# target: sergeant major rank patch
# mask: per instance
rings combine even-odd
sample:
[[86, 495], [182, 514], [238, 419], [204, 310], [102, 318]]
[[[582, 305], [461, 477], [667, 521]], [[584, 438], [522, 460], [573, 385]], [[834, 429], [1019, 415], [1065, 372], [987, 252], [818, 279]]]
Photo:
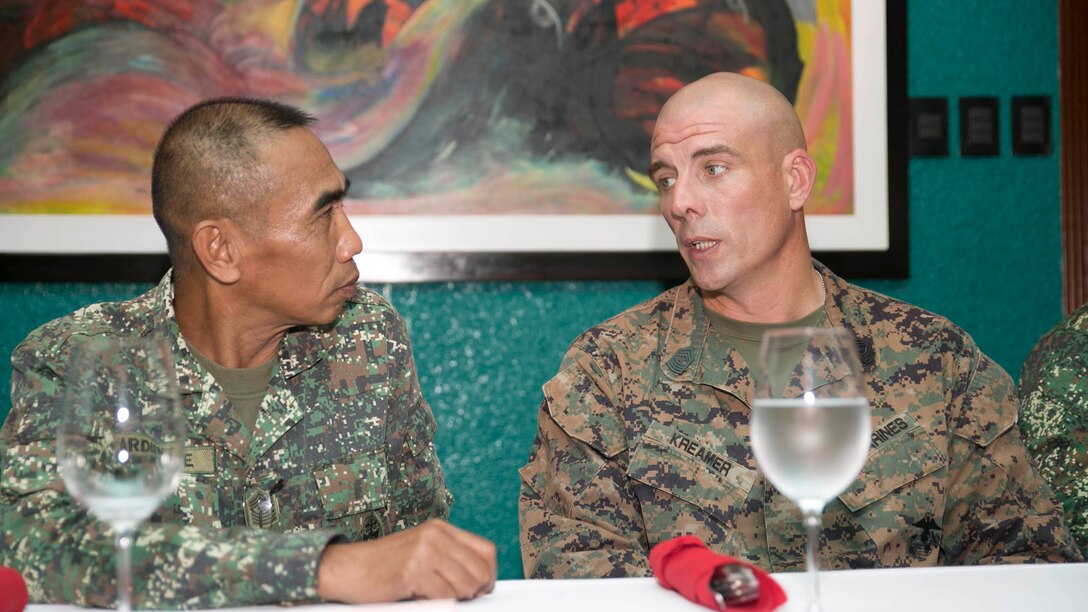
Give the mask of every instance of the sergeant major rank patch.
[[382, 522], [376, 512], [373, 512], [366, 518], [360, 535], [362, 540], [373, 540], [382, 537], [383, 531]]
[[279, 516], [280, 512], [278, 501], [275, 497], [275, 493], [284, 485], [282, 480], [276, 483], [268, 492], [259, 489], [255, 490], [247, 496], [244, 506], [244, 513], [247, 526], [255, 528], [268, 529], [279, 524]]

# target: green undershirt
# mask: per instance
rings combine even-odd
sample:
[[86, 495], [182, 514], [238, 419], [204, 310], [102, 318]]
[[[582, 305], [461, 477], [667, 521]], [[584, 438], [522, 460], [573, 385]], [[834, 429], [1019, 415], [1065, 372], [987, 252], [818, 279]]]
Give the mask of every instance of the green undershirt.
[[[820, 327], [826, 319], [825, 311], [823, 305], [798, 320], [781, 323], [759, 323], [738, 321], [724, 316], [706, 308], [713, 329], [726, 339], [733, 348], [738, 351], [748, 366], [751, 378], [755, 383], [759, 372], [758, 366], [763, 333], [769, 330], [791, 327]], [[804, 341], [800, 339], [796, 344], [781, 346], [781, 359], [775, 360], [780, 369], [771, 373], [773, 389], [781, 389], [792, 373], [804, 350]]]
[[196, 359], [213, 377], [223, 390], [232, 406], [234, 417], [246, 427], [249, 432], [253, 432], [261, 404], [267, 392], [273, 369], [276, 362], [274, 358], [260, 365], [250, 368], [228, 368], [220, 365], [188, 344], [189, 348]]

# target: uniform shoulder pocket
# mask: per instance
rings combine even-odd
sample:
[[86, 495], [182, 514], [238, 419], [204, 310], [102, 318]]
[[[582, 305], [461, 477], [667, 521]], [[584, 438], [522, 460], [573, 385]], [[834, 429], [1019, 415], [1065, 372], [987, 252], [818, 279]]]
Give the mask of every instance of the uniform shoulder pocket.
[[858, 477], [846, 491], [839, 495], [839, 499], [853, 512], [877, 501], [903, 486], [920, 479], [947, 465], [947, 458], [935, 441], [933, 435], [908, 414], [902, 413], [888, 419], [874, 428], [870, 452]]
[[[425, 452], [434, 452], [433, 440], [437, 430], [437, 425], [428, 404], [420, 398], [419, 403], [404, 425], [406, 429], [404, 433], [404, 439], [412, 456], [418, 456]], [[390, 437], [394, 436], [396, 432], [391, 432]]]
[[611, 458], [626, 450], [626, 428], [607, 394], [588, 373], [575, 364], [567, 368], [548, 381], [543, 387], [547, 410], [550, 415], [569, 436], [587, 444], [606, 457]]
[[981, 354], [965, 391], [960, 413], [952, 417], [952, 427], [956, 435], [971, 441], [980, 446], [986, 447], [1016, 424], [1018, 412], [1018, 405], [1014, 385], [1008, 374], [989, 358]]
[[754, 471], [729, 460], [724, 449], [715, 447], [703, 439], [653, 421], [632, 455], [627, 474], [629, 478], [683, 500], [699, 508], [724, 523], [733, 515], [737, 506], [744, 501], [756, 480]]

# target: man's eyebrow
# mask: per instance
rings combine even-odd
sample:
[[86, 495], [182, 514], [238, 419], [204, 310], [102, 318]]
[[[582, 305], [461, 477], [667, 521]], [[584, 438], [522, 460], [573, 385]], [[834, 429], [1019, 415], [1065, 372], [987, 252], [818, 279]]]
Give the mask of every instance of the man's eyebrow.
[[[705, 147], [695, 151], [691, 156], [692, 161], [705, 157], [716, 155], [725, 155], [735, 157], [741, 157], [737, 150], [727, 145], [716, 145], [709, 147]], [[652, 177], [655, 172], [664, 168], [672, 168], [671, 164], [662, 161], [658, 161], [651, 164], [647, 171], [647, 175]]]
[[314, 210], [318, 211], [324, 208], [330, 204], [342, 200], [346, 197], [347, 193], [351, 186], [351, 180], [345, 178], [345, 187], [342, 189], [324, 192], [319, 196], [314, 206]]
[[672, 166], [665, 162], [661, 161], [657, 161], [652, 163], [649, 167], [647, 171], [647, 175], [651, 177], [659, 170], [666, 168], [671, 168]]
[[702, 157], [717, 155], [726, 155], [736, 157], [740, 157], [739, 151], [727, 145], [714, 145], [716, 146], [707, 147], [697, 150], [692, 155], [690, 159], [695, 160]]

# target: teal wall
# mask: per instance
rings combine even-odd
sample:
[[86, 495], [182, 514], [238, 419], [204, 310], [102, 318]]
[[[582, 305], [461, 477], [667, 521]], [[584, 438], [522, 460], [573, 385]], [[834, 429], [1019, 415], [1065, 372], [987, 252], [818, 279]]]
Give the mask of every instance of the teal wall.
[[[1009, 141], [1010, 95], [1051, 95], [1057, 118], [1057, 0], [976, 0], [959, 2], [909, 1], [909, 93], [913, 96], [948, 96], [954, 116], [958, 97], [977, 95], [1000, 97], [1002, 154], [995, 158], [961, 159], [958, 155], [958, 122], [953, 116], [951, 157], [910, 161], [910, 279], [866, 281], [861, 284], [946, 315], [973, 335], [982, 348], [1015, 376], [1034, 342], [1061, 317], [1059, 166], [1057, 155], [1039, 158], [1012, 158]], [[492, 538], [499, 545], [501, 578], [521, 576], [516, 520], [517, 468], [524, 462], [533, 436], [540, 387], [554, 372], [567, 345], [581, 330], [664, 289], [658, 282], [595, 282], [453, 283], [379, 286], [409, 322], [423, 389], [439, 421], [438, 446], [456, 499], [452, 522]], [[149, 286], [125, 284], [0, 284], [0, 354], [7, 355], [33, 327], [87, 303], [132, 297]], [[11, 369], [5, 359], [0, 365], [0, 386], [7, 388]], [[0, 396], [0, 416], [7, 413], [11, 400]]]

